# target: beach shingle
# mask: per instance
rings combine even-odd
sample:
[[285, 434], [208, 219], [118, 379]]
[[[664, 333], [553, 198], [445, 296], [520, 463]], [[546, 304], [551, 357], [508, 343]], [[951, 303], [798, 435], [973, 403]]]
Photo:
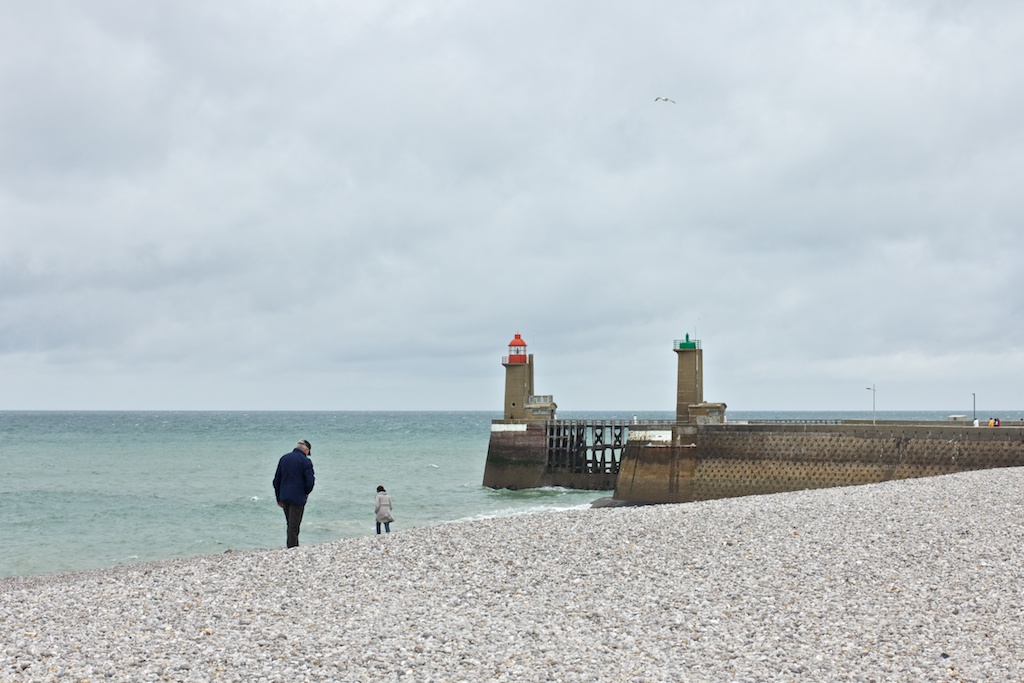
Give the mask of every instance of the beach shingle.
[[1022, 680], [1024, 653], [1019, 646], [1024, 620], [1024, 528], [1024, 469], [1003, 469], [881, 484], [674, 505], [569, 511], [437, 526], [299, 548], [236, 552], [63, 575], [0, 579], [0, 680], [447, 681], [699, 681]]

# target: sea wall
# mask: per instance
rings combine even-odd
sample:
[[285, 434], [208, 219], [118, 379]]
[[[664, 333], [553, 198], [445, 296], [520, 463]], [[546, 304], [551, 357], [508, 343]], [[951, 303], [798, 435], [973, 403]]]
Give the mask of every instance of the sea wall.
[[612, 491], [616, 486], [619, 456], [625, 444], [625, 429], [617, 425], [568, 420], [542, 422], [511, 419], [492, 422], [491, 432], [482, 485], [494, 488], [523, 489], [555, 486], [574, 489]]
[[518, 420], [493, 421], [484, 473], [483, 485], [493, 488], [505, 488], [514, 489], [533, 488], [545, 486], [544, 477], [547, 465], [547, 437], [546, 426], [542, 423], [529, 423]]
[[1001, 467], [1024, 466], [1024, 430], [1019, 427], [977, 428], [967, 425], [907, 423], [864, 424], [758, 424], [678, 425], [631, 431], [622, 458], [614, 496], [615, 501], [634, 503], [672, 503], [871, 483]]

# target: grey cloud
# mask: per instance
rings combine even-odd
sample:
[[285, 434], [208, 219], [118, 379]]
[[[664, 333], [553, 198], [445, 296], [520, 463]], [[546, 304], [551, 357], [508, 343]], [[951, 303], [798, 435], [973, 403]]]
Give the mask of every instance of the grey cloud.
[[[672, 408], [672, 339], [695, 329], [705, 340], [710, 395], [742, 408], [858, 407], [865, 381], [901, 381], [900, 407], [941, 408], [975, 376], [986, 393], [1019, 403], [1021, 279], [1019, 239], [1021, 148], [1020, 9], [1012, 4], [907, 3], [899, 6], [799, 2], [770, 7], [738, 3], [414, 4], [107, 3], [42, 2], [12, 7], [0, 35], [0, 88], [15, 94], [0, 106], [0, 369], [34, 389], [0, 407], [189, 407], [187, 389], [203, 388], [203, 407], [276, 408], [281, 387], [304, 381], [311, 407], [489, 408], [498, 404], [502, 346], [520, 330], [538, 350], [538, 381], [566, 408]], [[85, 382], [101, 367], [112, 388]]]

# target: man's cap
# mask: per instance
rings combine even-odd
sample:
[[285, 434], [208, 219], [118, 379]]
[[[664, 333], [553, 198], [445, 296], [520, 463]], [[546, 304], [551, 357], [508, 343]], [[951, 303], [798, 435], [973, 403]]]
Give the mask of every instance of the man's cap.
[[299, 440], [297, 445], [301, 446], [305, 446], [308, 450], [311, 450], [311, 445], [309, 441], [304, 439], [303, 440]]

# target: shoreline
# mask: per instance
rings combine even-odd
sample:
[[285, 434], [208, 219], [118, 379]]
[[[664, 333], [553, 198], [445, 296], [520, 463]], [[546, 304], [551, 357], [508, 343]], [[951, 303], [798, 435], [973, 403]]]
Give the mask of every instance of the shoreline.
[[75, 572], [0, 578], [0, 623], [9, 637], [0, 648], [0, 678], [30, 682], [79, 677], [112, 680], [376, 680], [493, 681], [746, 680], [1019, 680], [1024, 674], [1019, 645], [1024, 625], [1024, 467], [848, 487], [670, 505], [574, 510], [446, 524], [298, 547], [235, 551]]

